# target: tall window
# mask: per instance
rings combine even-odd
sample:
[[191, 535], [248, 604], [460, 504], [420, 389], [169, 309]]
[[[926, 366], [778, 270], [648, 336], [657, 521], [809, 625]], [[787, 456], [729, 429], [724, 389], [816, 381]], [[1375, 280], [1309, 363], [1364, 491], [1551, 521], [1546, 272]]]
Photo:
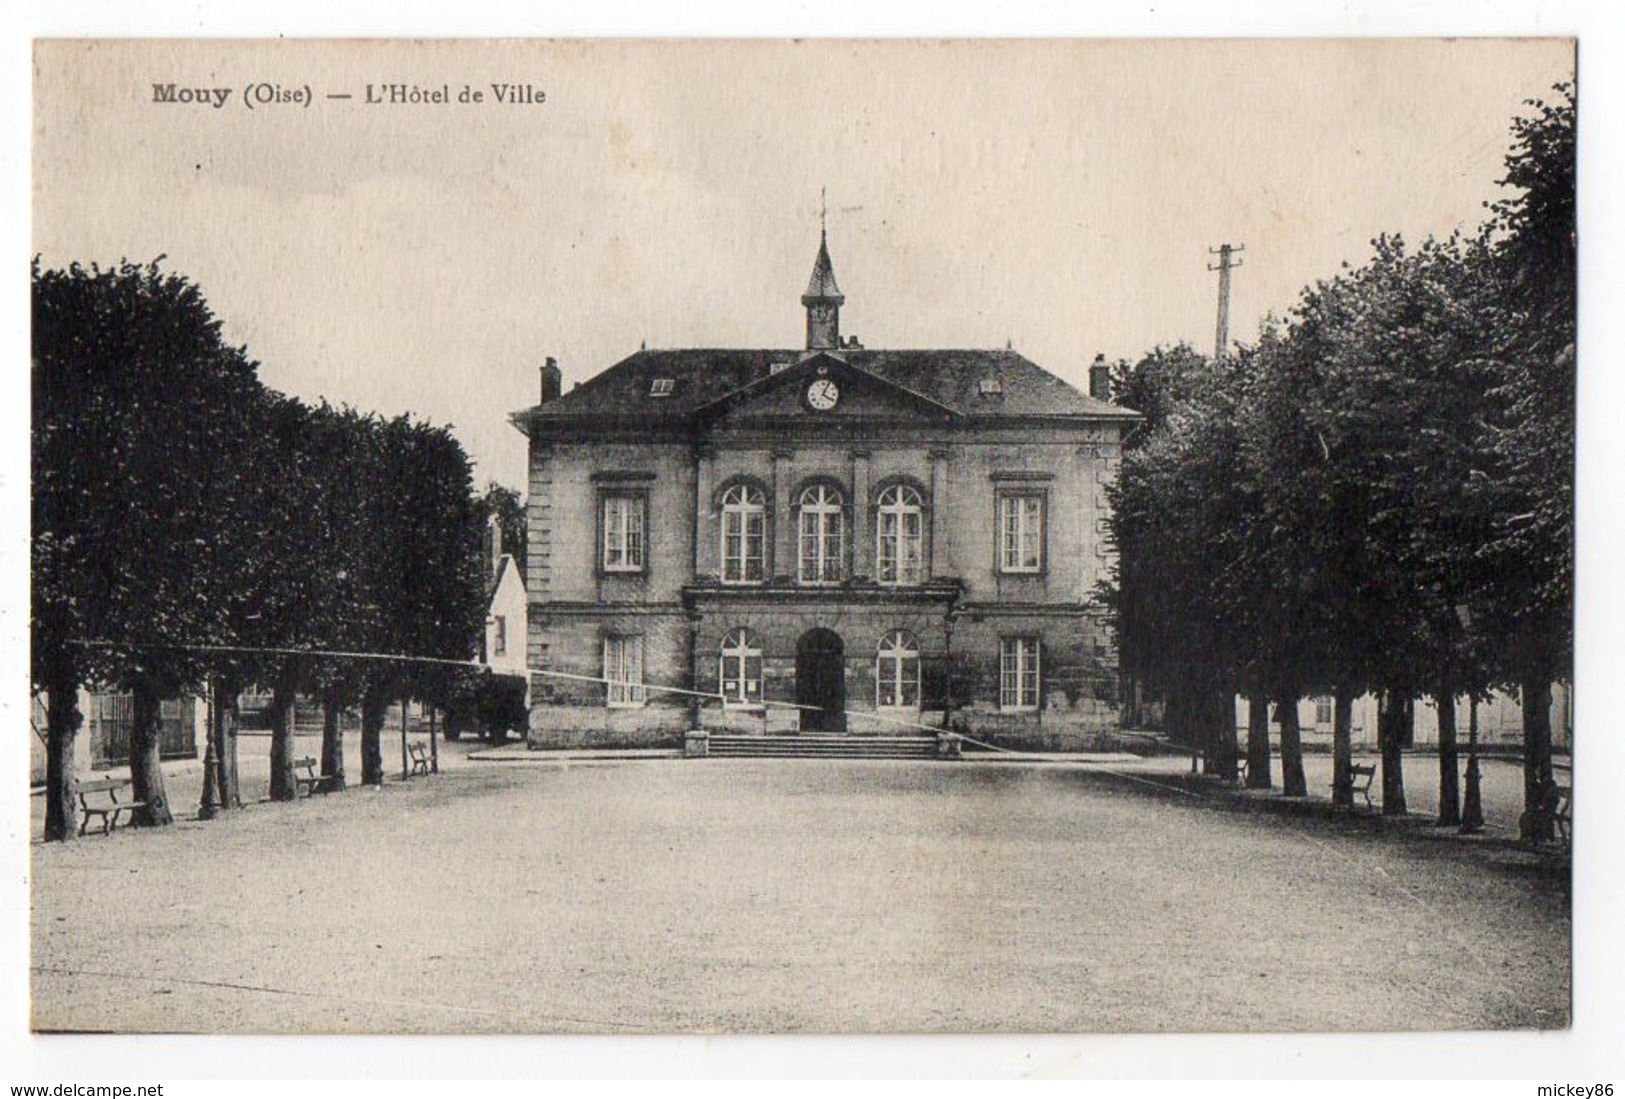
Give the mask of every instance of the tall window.
[[1317, 726], [1331, 726], [1334, 722], [1334, 699], [1329, 696], [1320, 696], [1315, 698], [1315, 716], [1314, 721]]
[[913, 636], [906, 631], [895, 631], [882, 638], [877, 653], [876, 664], [877, 708], [884, 710], [904, 710], [917, 711], [920, 706], [920, 667], [918, 646]]
[[1029, 494], [1010, 493], [999, 496], [1000, 554], [1000, 571], [1008, 573], [1036, 573], [1041, 571], [1044, 537], [1044, 495], [1035, 493]]
[[1032, 711], [1038, 709], [1039, 697], [1040, 651], [1038, 639], [1031, 637], [1015, 637], [1001, 639], [1000, 690], [1000, 709], [1008, 711]]
[[633, 707], [645, 705], [646, 697], [644, 682], [643, 637], [634, 635], [611, 635], [604, 639], [604, 677], [607, 681], [607, 704], [612, 707]]
[[757, 583], [764, 578], [765, 513], [763, 493], [749, 484], [736, 484], [725, 492], [722, 499], [722, 582], [727, 583]]
[[493, 655], [506, 655], [507, 641], [506, 617], [498, 614], [494, 619]]
[[920, 496], [914, 489], [905, 485], [897, 485], [883, 490], [877, 500], [877, 574], [880, 583], [891, 585], [910, 585], [919, 583], [922, 577], [922, 534], [923, 522]]
[[728, 633], [723, 641], [720, 653], [719, 681], [725, 707], [759, 707], [762, 703], [762, 651], [759, 640], [751, 631], [741, 628]]
[[814, 485], [803, 492], [799, 501], [800, 545], [798, 574], [800, 582], [806, 584], [821, 584], [837, 582], [843, 579], [844, 529], [843, 499], [839, 491], [827, 485]]
[[605, 572], [642, 572], [645, 562], [645, 497], [640, 493], [605, 494], [602, 499], [602, 567]]

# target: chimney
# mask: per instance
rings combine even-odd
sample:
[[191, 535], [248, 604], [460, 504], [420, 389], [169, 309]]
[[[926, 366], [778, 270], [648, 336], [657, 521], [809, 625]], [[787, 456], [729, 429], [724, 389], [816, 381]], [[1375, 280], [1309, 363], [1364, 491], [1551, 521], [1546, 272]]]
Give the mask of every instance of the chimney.
[[1089, 395], [1093, 398], [1104, 401], [1111, 401], [1111, 383], [1110, 368], [1107, 364], [1103, 354], [1098, 354], [1089, 369]]
[[540, 371], [540, 403], [545, 404], [557, 399], [561, 395], [562, 385], [562, 373], [553, 357], [547, 357], [544, 365]]
[[486, 537], [490, 579], [494, 583], [501, 563], [501, 559], [504, 551], [500, 521], [497, 515], [493, 513], [488, 517]]

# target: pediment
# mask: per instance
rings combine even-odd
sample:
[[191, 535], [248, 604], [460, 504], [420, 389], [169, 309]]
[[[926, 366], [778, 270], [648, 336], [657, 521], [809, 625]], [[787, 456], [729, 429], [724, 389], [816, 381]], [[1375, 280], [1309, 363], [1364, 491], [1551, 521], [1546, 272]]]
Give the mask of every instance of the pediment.
[[700, 416], [717, 421], [741, 422], [756, 421], [893, 421], [904, 419], [939, 422], [956, 416], [954, 411], [943, 404], [848, 363], [836, 352], [813, 352], [792, 365], [729, 394], [698, 411]]

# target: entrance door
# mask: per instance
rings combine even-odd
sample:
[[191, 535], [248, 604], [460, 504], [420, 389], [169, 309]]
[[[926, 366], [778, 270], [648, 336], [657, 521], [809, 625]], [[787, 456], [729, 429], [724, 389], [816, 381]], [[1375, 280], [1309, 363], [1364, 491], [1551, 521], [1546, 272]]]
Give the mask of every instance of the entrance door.
[[799, 706], [816, 708], [800, 710], [800, 729], [804, 731], [844, 732], [846, 728], [844, 705], [844, 645], [839, 635], [827, 629], [815, 628], [804, 634], [798, 642], [796, 664], [796, 701]]

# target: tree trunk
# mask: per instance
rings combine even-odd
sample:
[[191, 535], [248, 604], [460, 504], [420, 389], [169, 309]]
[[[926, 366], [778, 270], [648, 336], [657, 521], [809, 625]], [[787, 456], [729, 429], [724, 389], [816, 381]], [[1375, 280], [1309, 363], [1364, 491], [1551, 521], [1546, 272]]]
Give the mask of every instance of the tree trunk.
[[1389, 689], [1382, 691], [1379, 707], [1378, 731], [1381, 756], [1382, 802], [1382, 815], [1403, 816], [1407, 811], [1404, 790], [1402, 767], [1402, 752], [1405, 736], [1404, 724], [1407, 712], [1406, 701], [1396, 690]]
[[400, 738], [401, 776], [403, 781], [410, 777], [410, 765], [408, 757], [408, 698], [404, 694], [400, 700]]
[[161, 700], [157, 689], [148, 683], [138, 683], [133, 692], [130, 743], [130, 765], [133, 800], [146, 803], [133, 814], [133, 823], [142, 826], [164, 826], [173, 823], [173, 816], [168, 801], [160, 758]]
[[1550, 679], [1537, 672], [1525, 674], [1521, 686], [1524, 750], [1524, 811], [1520, 818], [1520, 838], [1533, 842], [1548, 841], [1554, 839], [1554, 825], [1550, 814], [1549, 797], [1553, 785], [1550, 713]]
[[1268, 698], [1264, 694], [1256, 693], [1248, 698], [1247, 788], [1265, 790], [1273, 788], [1271, 750], [1269, 733]]
[[361, 741], [362, 771], [362, 784], [367, 785], [379, 785], [383, 784], [382, 733], [388, 700], [387, 693], [381, 689], [369, 687], [363, 695]]
[[1215, 681], [1205, 687], [1200, 700], [1202, 735], [1207, 772], [1227, 782], [1235, 783], [1237, 775], [1237, 732], [1236, 728], [1234, 694], [1227, 683]]
[[46, 841], [73, 839], [77, 834], [77, 816], [74, 799], [74, 744], [83, 719], [78, 704], [77, 672], [69, 668], [52, 668], [47, 691], [46, 786], [46, 808], [43, 836]]
[[271, 705], [270, 777], [269, 794], [271, 801], [294, 801], [297, 797], [297, 785], [294, 772], [294, 728], [296, 693], [292, 676], [286, 674], [279, 677], [273, 689]]
[[1457, 745], [1455, 692], [1452, 685], [1446, 685], [1440, 689], [1437, 699], [1440, 791], [1438, 826], [1458, 827], [1461, 820], [1460, 806], [1459, 759]]
[[1307, 784], [1303, 764], [1302, 748], [1298, 715], [1298, 695], [1294, 692], [1285, 692], [1279, 698], [1280, 734], [1283, 783], [1283, 795], [1290, 797], [1307, 797]]
[[430, 765], [431, 773], [438, 774], [438, 746], [436, 732], [436, 710], [431, 703], [428, 714], [428, 728], [430, 755]]
[[1177, 746], [1190, 747], [1188, 724], [1185, 719], [1186, 709], [1184, 702], [1187, 687], [1182, 683], [1171, 683], [1165, 691], [1164, 727], [1170, 743]]
[[1334, 725], [1332, 746], [1333, 768], [1332, 798], [1335, 805], [1349, 808], [1353, 807], [1352, 760], [1352, 692], [1345, 688], [1338, 688], [1334, 694]]
[[323, 777], [321, 788], [325, 793], [346, 789], [342, 723], [343, 708], [337, 698], [330, 696], [323, 699], [323, 726], [320, 773]]

